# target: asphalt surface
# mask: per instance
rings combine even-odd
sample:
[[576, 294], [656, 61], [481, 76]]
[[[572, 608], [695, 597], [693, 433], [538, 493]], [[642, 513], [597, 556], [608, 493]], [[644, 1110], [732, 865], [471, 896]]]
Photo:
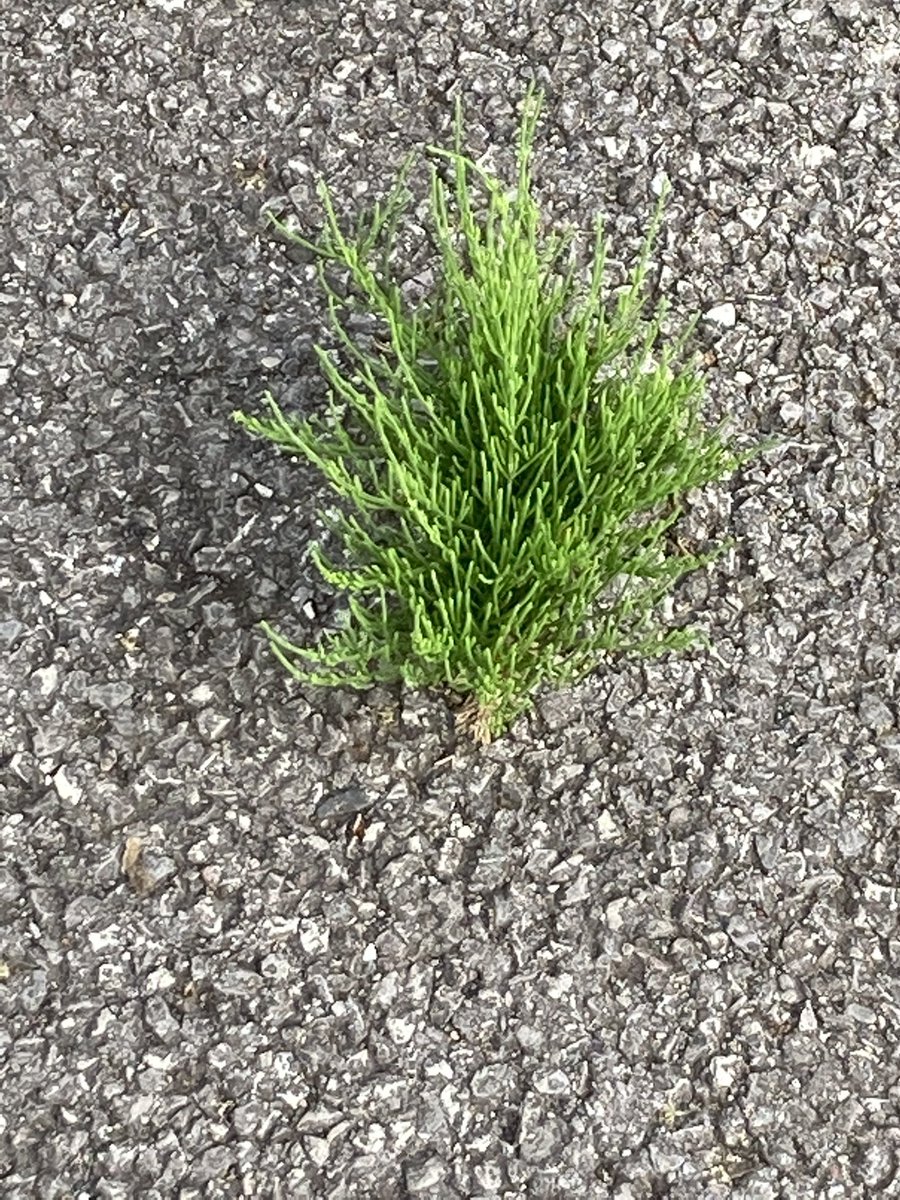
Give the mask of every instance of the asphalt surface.
[[[900, 15], [886, 0], [588, 4], [562, 0], [278, 2], [0, 3], [0, 260], [2, 864], [0, 868], [0, 1191], [3, 1197], [533, 1198], [751, 1200], [900, 1196], [897, 669], [900, 656], [898, 425], [900, 314]], [[674, 615], [699, 619], [712, 647], [647, 665], [621, 661], [576, 690], [543, 699], [536, 714], [486, 751], [456, 738], [451, 711], [439, 696], [317, 691], [287, 683], [258, 636], [260, 616], [301, 637], [330, 614], [306, 557], [319, 498], [315, 478], [229, 426], [228, 413], [271, 387], [289, 407], [322, 399], [311, 351], [323, 313], [308, 267], [264, 231], [265, 206], [316, 230], [315, 174], [323, 171], [351, 209], [378, 196], [409, 147], [446, 137], [457, 91], [467, 100], [471, 145], [505, 162], [518, 99], [533, 76], [549, 93], [538, 158], [541, 195], [554, 215], [586, 224], [599, 207], [622, 254], [637, 244], [663, 173], [673, 182], [656, 281], [684, 312], [699, 310], [713, 418], [728, 416], [742, 438], [777, 433], [781, 447], [692, 504], [683, 538], [734, 537], [723, 562], [678, 590]]]

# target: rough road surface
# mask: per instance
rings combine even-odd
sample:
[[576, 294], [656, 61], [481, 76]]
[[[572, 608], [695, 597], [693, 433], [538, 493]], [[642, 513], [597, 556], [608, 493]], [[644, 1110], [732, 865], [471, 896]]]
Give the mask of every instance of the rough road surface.
[[[147, 0], [137, 3], [0, 0], [2, 511], [2, 865], [0, 869], [0, 1193], [5, 1198], [244, 1197], [760, 1200], [900, 1196], [900, 982], [897, 679], [899, 631], [898, 344], [900, 340], [900, 14], [890, 0], [672, 2], [540, 0]], [[713, 647], [649, 665], [618, 663], [578, 690], [549, 699], [508, 737], [482, 753], [455, 736], [451, 710], [437, 697], [319, 692], [288, 685], [254, 627], [263, 614], [300, 637], [329, 614], [308, 564], [316, 481], [230, 426], [227, 414], [271, 386], [288, 405], [322, 399], [311, 353], [323, 310], [308, 267], [264, 230], [266, 205], [316, 230], [315, 174], [323, 171], [350, 209], [378, 196], [409, 148], [447, 137], [455, 92], [465, 96], [471, 144], [502, 162], [516, 124], [516, 104], [532, 76], [548, 90], [539, 154], [540, 192], [556, 216], [586, 224], [599, 207], [623, 259], [637, 244], [663, 173], [673, 181], [657, 280], [684, 312], [699, 310], [713, 416], [731, 415], [742, 437], [778, 434], [780, 447], [693, 505], [683, 538], [734, 537], [729, 557], [678, 592], [676, 614], [701, 620]]]

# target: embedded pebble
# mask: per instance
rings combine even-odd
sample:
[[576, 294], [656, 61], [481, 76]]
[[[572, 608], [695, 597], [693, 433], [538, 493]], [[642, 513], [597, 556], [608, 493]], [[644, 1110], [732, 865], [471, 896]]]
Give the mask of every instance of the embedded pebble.
[[736, 309], [734, 303], [727, 302], [722, 304], [715, 306], [706, 311], [706, 319], [714, 323], [729, 328], [733, 327], [736, 323]]
[[366, 811], [372, 804], [372, 798], [362, 789], [350, 787], [333, 793], [326, 797], [317, 804], [315, 811], [315, 817], [324, 823], [336, 820], [342, 820]]

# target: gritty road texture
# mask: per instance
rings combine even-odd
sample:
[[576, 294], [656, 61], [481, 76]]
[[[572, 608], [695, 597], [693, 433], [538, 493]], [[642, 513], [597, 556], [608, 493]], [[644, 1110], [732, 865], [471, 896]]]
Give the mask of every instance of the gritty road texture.
[[[887, 0], [666, 2], [374, 0], [159, 0], [28, 5], [0, 0], [2, 511], [2, 862], [0, 876], [0, 1193], [5, 1198], [243, 1197], [760, 1200], [900, 1196], [900, 983], [897, 677], [899, 631], [898, 344], [900, 340], [900, 15]], [[616, 662], [578, 690], [553, 697], [486, 752], [455, 736], [452, 709], [438, 696], [313, 691], [287, 683], [254, 627], [263, 614], [297, 637], [327, 621], [330, 602], [309, 571], [317, 481], [228, 425], [228, 413], [269, 387], [304, 410], [322, 400], [311, 352], [323, 315], [308, 265], [265, 231], [266, 207], [316, 229], [315, 174], [322, 171], [351, 208], [376, 198], [410, 147], [447, 137], [455, 92], [466, 98], [472, 144], [502, 165], [529, 78], [548, 90], [538, 161], [540, 193], [555, 216], [585, 224], [601, 208], [620, 253], [636, 246], [662, 174], [673, 182], [656, 280], [683, 312], [700, 311], [713, 417], [730, 415], [742, 437], [778, 434], [779, 448], [691, 506], [683, 538], [734, 537], [735, 550], [677, 594], [674, 615], [700, 620], [713, 647], [649, 665]]]

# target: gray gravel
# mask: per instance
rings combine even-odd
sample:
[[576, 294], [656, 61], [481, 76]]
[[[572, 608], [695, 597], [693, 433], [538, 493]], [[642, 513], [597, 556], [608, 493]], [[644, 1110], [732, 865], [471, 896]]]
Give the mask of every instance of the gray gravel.
[[[900, 17], [889, 0], [648, 2], [349, 0], [336, 4], [207, 0], [0, 3], [2, 510], [2, 864], [0, 868], [0, 1192], [6, 1197], [536, 1198], [750, 1200], [900, 1196], [897, 672], [900, 655], [898, 434]], [[550, 698], [508, 738], [481, 753], [455, 738], [451, 711], [436, 697], [315, 691], [287, 684], [254, 630], [261, 614], [298, 635], [327, 620], [331, 605], [308, 570], [316, 481], [230, 428], [226, 415], [270, 385], [287, 404], [311, 405], [322, 395], [310, 353], [322, 312], [308, 269], [262, 231], [266, 205], [315, 227], [314, 174], [322, 170], [353, 206], [375, 196], [410, 146], [446, 137], [455, 90], [467, 98], [472, 142], [502, 161], [515, 121], [514, 104], [533, 72], [549, 91], [539, 182], [550, 209], [583, 224], [601, 207], [619, 248], [636, 245], [662, 174], [673, 179], [658, 280], [683, 311], [701, 310], [712, 413], [782, 437], [780, 448], [693, 507], [683, 537], [734, 536], [737, 547], [717, 569], [680, 589], [674, 614], [700, 619], [714, 648], [644, 666], [622, 662], [574, 692]]]

